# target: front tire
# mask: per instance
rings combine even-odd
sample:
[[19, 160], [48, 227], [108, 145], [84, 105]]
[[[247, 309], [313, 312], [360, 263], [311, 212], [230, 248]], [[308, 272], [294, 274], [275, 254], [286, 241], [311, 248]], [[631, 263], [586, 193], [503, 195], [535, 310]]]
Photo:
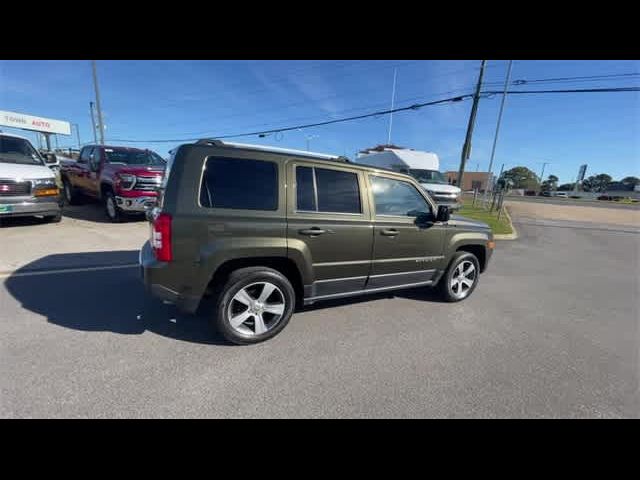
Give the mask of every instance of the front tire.
[[442, 299], [448, 302], [459, 302], [469, 297], [475, 289], [478, 283], [480, 271], [480, 266], [477, 257], [471, 253], [463, 251], [459, 251], [454, 255], [446, 272], [441, 279], [438, 286]]
[[236, 270], [230, 275], [225, 283], [216, 293], [216, 306], [214, 310], [214, 323], [218, 330], [231, 343], [242, 345], [258, 343], [273, 337], [282, 331], [286, 326], [290, 319], [295, 307], [295, 293], [290, 281], [278, 271], [265, 267], [250, 267]]
[[107, 216], [112, 223], [119, 223], [123, 221], [124, 215], [121, 210], [118, 206], [113, 192], [109, 190], [105, 193], [104, 198], [105, 211]]
[[63, 181], [63, 186], [64, 198], [65, 202], [69, 205], [76, 205], [80, 203], [78, 194], [73, 187], [68, 179], [64, 178]]
[[62, 213], [61, 211], [55, 215], [49, 216], [44, 217], [46, 223], [58, 223], [61, 221], [62, 217]]

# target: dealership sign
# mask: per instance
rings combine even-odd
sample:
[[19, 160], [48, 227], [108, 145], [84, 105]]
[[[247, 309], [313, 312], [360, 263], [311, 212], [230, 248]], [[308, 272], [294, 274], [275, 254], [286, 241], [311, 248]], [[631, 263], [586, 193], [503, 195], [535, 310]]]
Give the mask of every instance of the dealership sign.
[[51, 119], [6, 111], [0, 111], [0, 126], [5, 126], [48, 133], [56, 134], [71, 135], [71, 126], [69, 122]]
[[586, 163], [585, 165], [581, 165], [578, 173], [577, 182], [580, 182], [584, 180], [585, 175], [587, 167]]

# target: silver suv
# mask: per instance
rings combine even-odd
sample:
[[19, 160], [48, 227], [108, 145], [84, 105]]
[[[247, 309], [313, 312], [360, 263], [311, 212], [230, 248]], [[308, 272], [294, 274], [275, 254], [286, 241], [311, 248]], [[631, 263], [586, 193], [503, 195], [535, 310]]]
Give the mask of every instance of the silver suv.
[[0, 132], [0, 219], [18, 216], [41, 216], [50, 222], [60, 222], [62, 213], [62, 198], [60, 193], [59, 182], [55, 174], [48, 166], [44, 159], [26, 138]]

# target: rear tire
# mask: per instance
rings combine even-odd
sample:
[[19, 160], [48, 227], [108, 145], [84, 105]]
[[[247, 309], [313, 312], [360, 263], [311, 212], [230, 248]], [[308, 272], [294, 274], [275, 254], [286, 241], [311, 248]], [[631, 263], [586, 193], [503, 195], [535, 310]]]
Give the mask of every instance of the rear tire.
[[289, 280], [278, 271], [265, 267], [249, 267], [236, 270], [230, 274], [225, 283], [214, 292], [215, 306], [213, 314], [213, 321], [217, 329], [229, 342], [240, 345], [259, 343], [275, 336], [285, 328], [291, 317], [295, 307], [295, 292]]
[[469, 297], [475, 289], [478, 283], [480, 271], [480, 265], [476, 256], [471, 253], [463, 251], [459, 251], [453, 257], [446, 272], [441, 279], [438, 285], [438, 289], [442, 299], [448, 302], [459, 302]]
[[124, 219], [124, 215], [122, 211], [118, 206], [114, 195], [112, 191], [109, 190], [104, 193], [104, 201], [105, 211], [107, 216], [112, 223], [121, 223]]

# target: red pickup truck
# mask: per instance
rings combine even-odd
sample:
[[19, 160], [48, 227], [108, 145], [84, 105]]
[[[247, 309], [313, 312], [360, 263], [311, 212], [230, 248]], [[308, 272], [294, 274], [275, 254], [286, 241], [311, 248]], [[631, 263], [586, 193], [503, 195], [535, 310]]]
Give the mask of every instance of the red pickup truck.
[[166, 161], [153, 151], [127, 147], [98, 145], [89, 145], [82, 148], [78, 161], [62, 160], [60, 167], [65, 199], [70, 204], [77, 204], [83, 196], [103, 201], [106, 214], [112, 222], [120, 222], [127, 213], [144, 213], [147, 208], [154, 206], [157, 200], [157, 189], [162, 183]]

